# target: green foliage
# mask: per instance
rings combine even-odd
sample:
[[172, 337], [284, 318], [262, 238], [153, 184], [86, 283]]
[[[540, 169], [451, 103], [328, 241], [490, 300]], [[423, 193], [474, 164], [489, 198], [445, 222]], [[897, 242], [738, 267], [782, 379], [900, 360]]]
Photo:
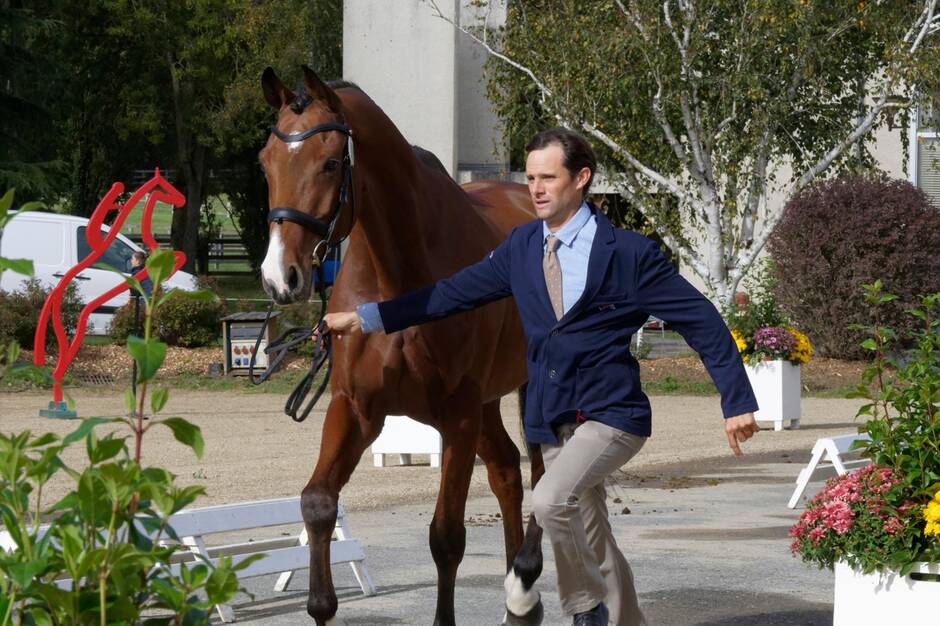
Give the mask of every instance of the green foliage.
[[[157, 250], [147, 262], [154, 284], [152, 295], [142, 296], [145, 312], [142, 337], [130, 337], [127, 350], [135, 360], [139, 374], [136, 391], [126, 393], [130, 418], [89, 418], [63, 439], [52, 433], [34, 435], [28, 431], [0, 436], [0, 517], [16, 548], [0, 555], [0, 626], [11, 624], [208, 624], [211, 606], [229, 601], [240, 590], [236, 574], [255, 559], [242, 560], [236, 567], [229, 558], [222, 558], [215, 568], [203, 561], [181, 567], [178, 575], [172, 572], [171, 560], [179, 545], [167, 519], [174, 513], [193, 503], [204, 491], [200, 486], [179, 487], [170, 471], [141, 464], [143, 435], [153, 426], [169, 427], [175, 438], [201, 456], [205, 445], [199, 427], [179, 417], [159, 417], [169, 398], [166, 388], [155, 389], [150, 400], [151, 419], [145, 424], [143, 415], [148, 389], [165, 357], [166, 345], [152, 337], [153, 318], [167, 302], [185, 298], [161, 293], [162, 284], [173, 266], [173, 252]], [[72, 488], [60, 501], [43, 501], [43, 487], [53, 478], [72, 481]], [[86, 464], [80, 468], [67, 466], [62, 457], [66, 448], [84, 443]], [[196, 294], [185, 299], [201, 302], [215, 297]], [[120, 426], [128, 428], [132, 437], [120, 435]], [[60, 588], [55, 581], [64, 578], [72, 581]]]
[[[113, 181], [133, 181], [135, 170], [156, 166], [173, 173], [173, 183], [187, 194], [188, 210], [175, 212], [174, 243], [193, 243], [185, 249], [191, 263], [195, 261], [200, 209], [210, 195], [228, 194], [240, 229], [256, 257], [255, 241], [264, 240], [267, 189], [259, 176], [256, 155], [266, 137], [271, 114], [261, 95], [259, 78], [267, 65], [297, 73], [302, 62], [314, 67], [325, 78], [338, 78], [341, 70], [342, 0], [157, 0], [142, 3], [125, 0], [31, 0], [26, 8], [0, 12], [0, 32], [23, 56], [2, 55], [3, 96], [8, 85], [21, 94], [16, 114], [5, 114], [0, 125], [21, 139], [15, 146], [5, 141], [0, 149], [0, 175], [6, 165], [3, 148], [15, 148], [23, 161], [53, 161], [61, 164], [51, 195], [73, 213], [88, 216]], [[19, 20], [16, 30], [4, 29], [6, 18]]]
[[744, 282], [744, 288], [748, 301], [743, 304], [732, 302], [723, 307], [722, 314], [730, 330], [737, 331], [743, 338], [751, 338], [758, 329], [768, 327], [784, 327], [789, 325], [789, 320], [779, 306], [774, 291], [778, 282], [773, 270], [774, 262], [768, 259], [755, 268]]
[[897, 297], [885, 293], [880, 282], [865, 286], [866, 301], [875, 311], [874, 321], [863, 329], [870, 337], [863, 342], [864, 347], [873, 357], [863, 374], [864, 383], [853, 396], [869, 400], [859, 411], [858, 416], [869, 418], [859, 429], [871, 436], [871, 442], [863, 448], [876, 464], [893, 468], [904, 477], [906, 486], [913, 497], [931, 497], [940, 481], [940, 317], [940, 293], [921, 298], [920, 305], [909, 312], [918, 322], [918, 327], [909, 334], [916, 347], [903, 355], [902, 359], [890, 355], [905, 337], [895, 329], [885, 324], [878, 313]]
[[[158, 311], [153, 314], [153, 329], [157, 337], [168, 345], [188, 347], [197, 347], [211, 345], [218, 339], [221, 331], [221, 319], [225, 311], [223, 303], [211, 291], [204, 289], [196, 292], [188, 292], [181, 290], [173, 290], [160, 296]], [[117, 342], [128, 341], [130, 337], [141, 332], [138, 320], [138, 329], [134, 328], [136, 302], [132, 298], [128, 303], [115, 312], [109, 331], [111, 338]], [[144, 307], [141, 303], [137, 316], [142, 319]]]
[[39, 43], [55, 26], [53, 20], [36, 15], [26, 3], [8, 3], [0, 9], [0, 135], [0, 189], [16, 187], [30, 197], [52, 199], [64, 189], [63, 164], [56, 154], [55, 143], [59, 138], [48, 122], [49, 112], [42, 78], [54, 72], [54, 60]]
[[[51, 289], [44, 288], [38, 279], [29, 279], [23, 286], [22, 290], [11, 292], [0, 291], [0, 345], [14, 340], [22, 346], [32, 347], [38, 321], [38, 315]], [[73, 283], [68, 285], [63, 295], [62, 306], [62, 322], [67, 334], [71, 335], [75, 330], [80, 312], [84, 304], [78, 294], [77, 287]], [[51, 351], [58, 348], [50, 320], [46, 336], [46, 349]]]
[[[702, 277], [709, 292], [729, 299], [734, 285], [746, 272], [769, 232], [755, 229], [773, 221], [764, 204], [768, 190], [798, 189], [828, 169], [857, 172], [872, 169], [873, 130], [883, 127], [896, 109], [874, 107], [883, 89], [905, 109], [918, 95], [938, 92], [940, 53], [935, 30], [927, 34], [912, 54], [908, 30], [918, 21], [924, 2], [797, 2], [793, 0], [684, 2], [513, 0], [509, 5], [505, 27], [489, 34], [489, 43], [516, 65], [494, 55], [488, 60], [490, 95], [506, 127], [512, 163], [521, 166], [521, 147], [536, 130], [561, 123], [589, 134], [609, 177], [624, 197], [641, 210], [675, 251], [700, 261], [690, 266]], [[873, 115], [872, 127], [849, 143], [849, 134], [870, 111]], [[898, 132], [902, 145], [907, 143], [905, 125]], [[830, 164], [828, 154], [838, 147], [837, 158]]]

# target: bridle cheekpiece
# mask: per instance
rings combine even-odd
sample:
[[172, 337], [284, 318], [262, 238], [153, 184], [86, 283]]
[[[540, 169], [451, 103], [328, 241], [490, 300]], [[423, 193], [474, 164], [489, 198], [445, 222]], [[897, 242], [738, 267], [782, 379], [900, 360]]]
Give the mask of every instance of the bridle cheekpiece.
[[287, 134], [272, 125], [271, 132], [279, 139], [287, 144], [301, 142], [320, 133], [332, 131], [340, 132], [346, 136], [342, 163], [343, 173], [335, 206], [328, 221], [317, 219], [302, 211], [291, 207], [277, 207], [269, 209], [268, 222], [280, 224], [286, 221], [298, 224], [321, 237], [313, 253], [314, 258], [318, 263], [320, 259], [318, 254], [321, 244], [328, 247], [337, 245], [343, 241], [331, 242], [333, 233], [341, 215], [343, 207], [348, 203], [353, 211], [352, 173], [354, 162], [352, 131], [348, 126], [342, 123], [331, 122], [318, 125], [300, 132]]

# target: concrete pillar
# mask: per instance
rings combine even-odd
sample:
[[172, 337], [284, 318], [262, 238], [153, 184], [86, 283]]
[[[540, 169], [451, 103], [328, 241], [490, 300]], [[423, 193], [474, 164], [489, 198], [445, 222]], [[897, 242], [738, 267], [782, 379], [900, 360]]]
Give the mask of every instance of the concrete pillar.
[[[358, 84], [386, 113], [410, 143], [419, 145], [435, 154], [452, 176], [457, 168], [456, 50], [458, 32], [451, 24], [434, 16], [431, 7], [418, 0], [345, 0], [343, 20], [343, 77]], [[438, 6], [452, 20], [457, 13], [458, 0], [437, 0]]]

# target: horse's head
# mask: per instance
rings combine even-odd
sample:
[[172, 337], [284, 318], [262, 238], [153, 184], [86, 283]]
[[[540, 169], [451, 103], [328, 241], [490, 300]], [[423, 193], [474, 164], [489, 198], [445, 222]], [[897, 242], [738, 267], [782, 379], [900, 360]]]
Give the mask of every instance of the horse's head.
[[279, 305], [306, 300], [310, 295], [312, 283], [312, 265], [321, 262], [329, 246], [347, 235], [352, 226], [351, 196], [352, 190], [352, 133], [345, 123], [342, 103], [336, 93], [305, 65], [303, 87], [296, 95], [282, 83], [270, 67], [262, 75], [262, 87], [266, 100], [277, 112], [277, 120], [267, 143], [258, 156], [269, 185], [269, 246], [261, 268], [263, 288]]

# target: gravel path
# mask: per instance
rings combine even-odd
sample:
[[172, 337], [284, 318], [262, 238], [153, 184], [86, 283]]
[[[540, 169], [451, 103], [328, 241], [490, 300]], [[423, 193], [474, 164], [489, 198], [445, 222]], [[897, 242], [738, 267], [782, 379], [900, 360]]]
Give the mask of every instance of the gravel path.
[[[197, 459], [189, 449], [175, 442], [167, 429], [157, 428], [147, 433], [144, 443], [144, 464], [158, 464], [176, 473], [181, 484], [204, 484], [208, 494], [197, 503], [204, 505], [298, 495], [309, 477], [318, 454], [326, 397], [305, 423], [296, 424], [282, 414], [282, 395], [189, 391], [172, 391], [163, 414], [183, 416], [201, 426], [206, 443], [205, 457]], [[701, 462], [722, 459], [734, 466], [723, 430], [718, 397], [653, 396], [653, 436], [643, 450], [624, 469], [624, 480], [640, 476], [647, 480], [661, 479], [656, 470], [664, 466], [694, 468]], [[427, 458], [415, 454], [416, 466], [375, 468], [367, 449], [349, 483], [343, 490], [343, 504], [349, 511], [372, 510], [401, 505], [432, 502], [437, 496], [440, 471], [427, 465]], [[860, 400], [803, 398], [802, 430], [763, 431], [744, 447], [745, 454], [794, 465], [793, 477], [808, 460], [813, 443], [819, 437], [853, 432], [857, 425], [854, 419]], [[38, 418], [38, 410], [49, 402], [50, 392], [0, 393], [0, 427], [5, 433], [24, 430], [65, 434], [77, 426], [77, 422]], [[118, 415], [123, 412], [123, 392], [114, 388], [76, 388], [74, 395], [80, 417]], [[515, 397], [505, 397], [501, 406], [507, 429], [519, 445], [519, 416]], [[475, 498], [489, 494], [484, 465], [478, 459], [469, 494]], [[65, 461], [77, 466], [84, 456], [84, 446], [73, 446]], [[61, 495], [67, 485], [61, 480], [51, 486], [52, 496]], [[667, 480], [682, 481], [673, 471]]]

